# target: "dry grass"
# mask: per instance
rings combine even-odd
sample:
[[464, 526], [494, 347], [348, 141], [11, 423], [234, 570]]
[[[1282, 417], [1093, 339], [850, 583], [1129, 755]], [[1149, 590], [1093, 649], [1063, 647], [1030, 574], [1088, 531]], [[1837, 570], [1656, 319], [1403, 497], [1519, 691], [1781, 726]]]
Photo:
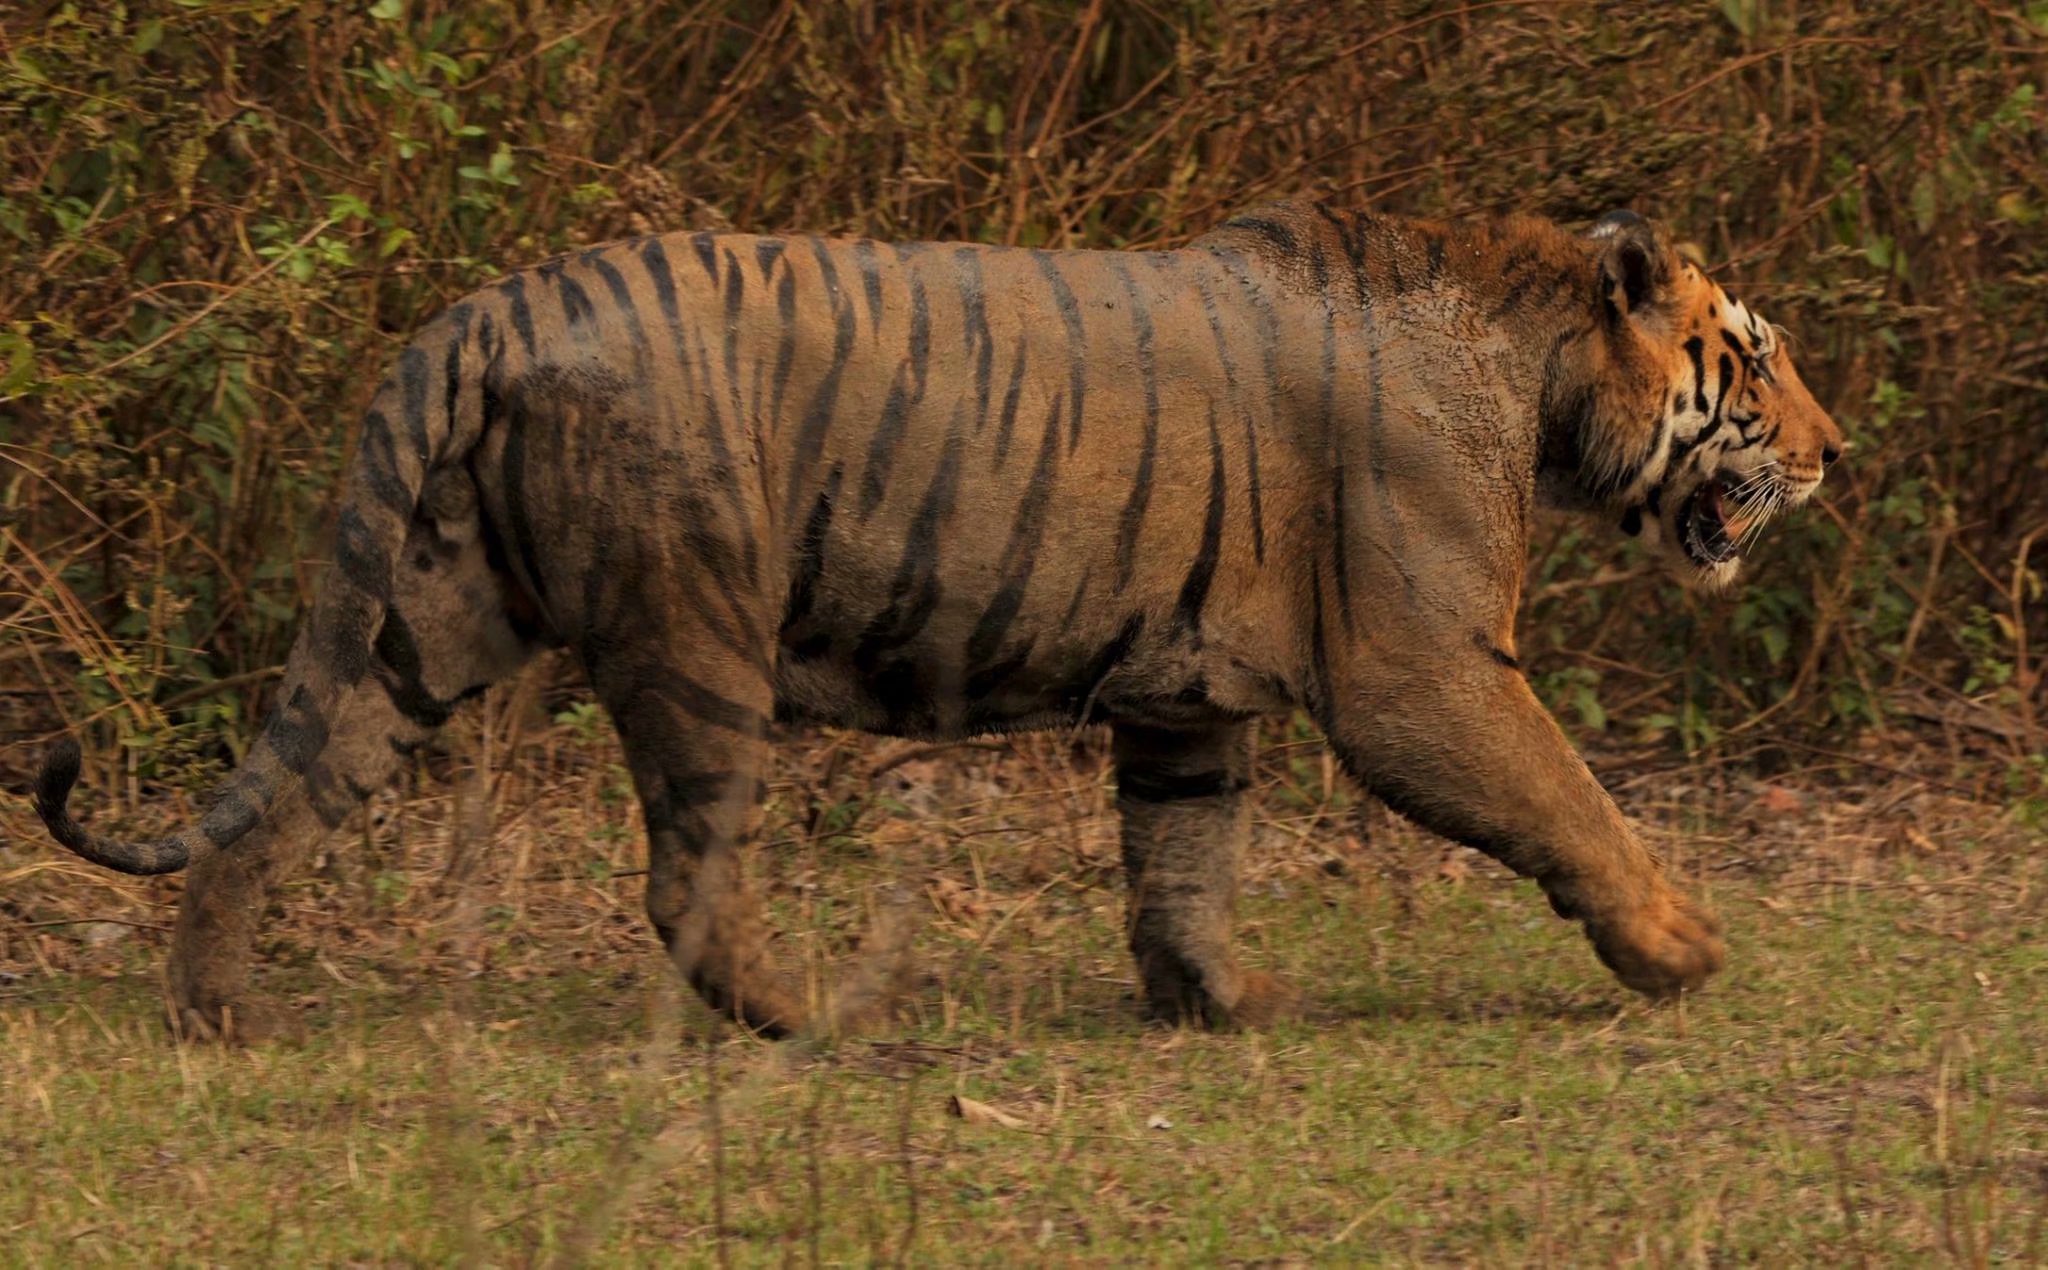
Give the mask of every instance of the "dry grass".
[[[1040, 738], [942, 753], [843, 735], [786, 746], [764, 860], [787, 966], [842, 971], [868, 895], [898, 882], [921, 890], [920, 981], [894, 1022], [816, 1052], [738, 1038], [682, 995], [641, 921], [638, 832], [608, 731], [591, 718], [512, 731], [503, 700], [488, 714], [496, 795], [479, 830], [468, 753], [435, 761], [287, 894], [267, 944], [268, 986], [306, 1008], [307, 1043], [241, 1054], [172, 1044], [156, 1021], [160, 935], [177, 883], [123, 881], [32, 852], [5, 890], [0, 1149], [21, 1165], [0, 1181], [0, 1237], [21, 1261], [647, 1261], [1172, 1264], [1191, 1261], [1586, 1262], [2001, 1260], [2033, 1255], [2048, 1189], [2048, 1107], [2034, 1065], [2047, 1040], [2041, 860], [2017, 813], [1941, 780], [1889, 777], [1872, 764], [1933, 771], [1931, 755], [1864, 754], [1852, 782], [1818, 769], [1773, 782], [1605, 755], [1609, 783], [1730, 923], [1736, 965], [1682, 1014], [1634, 1005], [1533, 892], [1482, 859], [1348, 804], [1317, 745], [1268, 736], [1243, 932], [1249, 956], [1308, 988], [1309, 1017], [1264, 1033], [1222, 1037], [1141, 1026], [1120, 938], [1121, 895], [1099, 738]], [[956, 1093], [1020, 1117], [1022, 1129], [966, 1123], [947, 1112]]]

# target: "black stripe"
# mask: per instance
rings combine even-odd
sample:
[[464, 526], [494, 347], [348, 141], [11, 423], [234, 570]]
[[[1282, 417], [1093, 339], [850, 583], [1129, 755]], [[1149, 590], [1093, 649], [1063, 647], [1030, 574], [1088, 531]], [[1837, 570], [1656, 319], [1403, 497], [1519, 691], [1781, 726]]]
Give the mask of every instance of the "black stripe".
[[1196, 647], [1201, 645], [1200, 620], [1218, 563], [1225, 517], [1225, 489], [1224, 456], [1214, 406], [1211, 401], [1208, 417], [1212, 466], [1203, 535], [1197, 555], [1180, 591], [1174, 626], [1176, 633], [1190, 634]]
[[359, 804], [342, 785], [326, 763], [315, 761], [304, 774], [304, 785], [308, 801], [323, 828], [331, 830], [338, 827]]
[[[665, 319], [680, 339], [680, 316], [675, 281], [661, 239], [651, 237], [643, 244], [639, 253], [643, 268], [655, 290], [657, 301]], [[687, 370], [688, 358], [682, 355], [680, 341], [677, 354]]]
[[1035, 249], [1031, 255], [1050, 287], [1064, 327], [1068, 357], [1070, 410], [1068, 447], [1070, 452], [1078, 445], [1082, 432], [1085, 412], [1087, 361], [1082, 320], [1078, 302], [1071, 288], [1059, 272], [1053, 254]]
[[1328, 652], [1327, 635], [1320, 569], [1312, 567], [1310, 571], [1311, 603], [1311, 659], [1309, 693], [1312, 710], [1317, 716], [1319, 724], [1327, 728], [1329, 724], [1329, 711], [1333, 704], [1333, 693]]
[[708, 278], [715, 286], [718, 281], [717, 257], [718, 251], [715, 236], [710, 233], [701, 231], [690, 236], [690, 243], [698, 261]]
[[953, 253], [956, 285], [962, 307], [963, 344], [965, 353], [974, 360], [975, 434], [979, 434], [987, 424], [993, 364], [993, 343], [986, 312], [983, 275], [978, 248], [964, 247]]
[[1541, 280], [1534, 276], [1526, 274], [1513, 282], [1506, 290], [1488, 316], [1493, 320], [1499, 320], [1518, 310], [1530, 292]]
[[422, 469], [429, 465], [432, 449], [426, 417], [427, 361], [424, 349], [416, 343], [407, 346], [400, 356], [399, 375], [401, 402], [401, 418]]
[[506, 436], [501, 459], [501, 486], [507, 514], [511, 522], [513, 556], [512, 565], [521, 582], [544, 610], [548, 608], [548, 589], [540, 569], [536, 534], [531, 518], [526, 490], [529, 435], [534, 425], [531, 416], [522, 408], [516, 406], [507, 412]]
[[233, 791], [222, 791], [217, 802], [207, 810], [200, 823], [200, 831], [215, 847], [224, 847], [242, 837], [260, 821], [263, 809]]
[[651, 346], [627, 281], [618, 268], [602, 255], [594, 252], [586, 254], [586, 262], [604, 283], [612, 300], [628, 327], [636, 361], [644, 375], [645, 365], [644, 358], [651, 354]]
[[448, 342], [444, 358], [444, 399], [445, 423], [449, 437], [456, 433], [459, 401], [463, 380], [463, 350], [468, 341], [472, 315], [472, 305], [463, 302], [450, 310], [448, 317], [456, 329], [454, 335]]
[[874, 243], [866, 238], [855, 242], [852, 247], [861, 279], [869, 315], [871, 328], [878, 334], [882, 319], [883, 305], [883, 291], [879, 268], [879, 257]]
[[1706, 414], [1709, 408], [1705, 387], [1705, 370], [1703, 358], [1704, 342], [1699, 336], [1693, 336], [1686, 341], [1683, 346], [1692, 364], [1694, 372], [1694, 407], [1700, 414]]
[[644, 808], [644, 817], [650, 831], [666, 830], [681, 834], [686, 838], [700, 843], [712, 832], [702, 815], [702, 809], [745, 799], [751, 790], [741, 787], [734, 771], [714, 769], [701, 771], [664, 771], [660, 790], [649, 799]]
[[639, 690], [651, 694], [697, 721], [751, 738], [758, 738], [766, 734], [768, 719], [764, 714], [748, 705], [732, 700], [678, 672], [672, 663], [665, 663], [639, 682]]
[[1072, 631], [1075, 627], [1080, 609], [1087, 592], [1091, 576], [1091, 566], [1084, 564], [1081, 575], [1060, 620], [1055, 629], [1061, 632]]
[[917, 397], [922, 398], [926, 388], [931, 336], [930, 306], [922, 277], [914, 268], [908, 271], [911, 304], [911, 314], [908, 341], [908, 358]]
[[[1017, 341], [1013, 365], [999, 418], [998, 429], [994, 447], [993, 462], [995, 469], [1000, 470], [1006, 460], [1012, 438], [1025, 375], [1028, 345], [1024, 334], [1020, 332]], [[1059, 403], [1056, 397], [1053, 408], [1058, 411]]]
[[955, 420], [936, 469], [908, 533], [885, 607], [864, 630], [854, 652], [855, 665], [864, 673], [872, 676], [880, 665], [883, 654], [910, 642], [921, 632], [936, 609], [940, 591], [938, 575], [940, 529], [954, 509], [961, 463], [962, 436]]
[[910, 413], [923, 400], [929, 353], [930, 321], [928, 297], [921, 279], [913, 272], [909, 281], [912, 315], [908, 358], [898, 367], [870, 442], [863, 471], [859, 513], [862, 520], [868, 519], [883, 501], [896, 454], [908, 426]]
[[1116, 776], [1119, 798], [1144, 803], [1176, 802], [1238, 795], [1249, 785], [1248, 780], [1225, 769], [1201, 772], [1178, 772], [1165, 767], [1151, 767], [1133, 763], [1119, 766]]
[[[1347, 540], [1349, 530], [1345, 500], [1346, 456], [1339, 440], [1336, 419], [1337, 353], [1334, 303], [1329, 294], [1327, 266], [1321, 243], [1312, 245], [1310, 263], [1322, 315], [1320, 410], [1326, 456], [1331, 478], [1331, 518], [1332, 548], [1340, 618], [1348, 635], [1352, 630]], [[1369, 368], [1367, 438], [1369, 459], [1377, 480], [1384, 480], [1379, 468], [1377, 419], [1373, 415], [1378, 403], [1377, 369]], [[1377, 353], [1376, 345], [1368, 341], [1369, 359]]]
[[[640, 261], [655, 290], [657, 303], [670, 332], [674, 354], [686, 381], [695, 382], [701, 377], [692, 363], [689, 330], [681, 314], [675, 280], [664, 248], [659, 240], [650, 238], [641, 245]], [[704, 409], [704, 435], [711, 448], [713, 464], [720, 471], [732, 471], [733, 461], [707, 366], [702, 369], [701, 399]], [[750, 583], [758, 576], [758, 552], [738, 482], [725, 482], [725, 486], [734, 515], [735, 532], [739, 535], [746, 580]], [[699, 522], [710, 519], [708, 509], [696, 518]], [[672, 404], [664, 400], [661, 404], [665, 410]]]
[[343, 505], [337, 519], [335, 533], [335, 566], [341, 580], [360, 594], [380, 604], [388, 603], [391, 593], [393, 564], [386, 547], [355, 505]]
[[436, 697], [424, 683], [424, 668], [416, 640], [407, 621], [396, 608], [387, 613], [374, 645], [377, 662], [377, 678], [395, 709], [408, 721], [423, 728], [434, 729], [443, 726], [453, 714], [454, 704]]
[[832, 520], [843, 473], [842, 465], [835, 464], [815, 500], [797, 544], [798, 554], [785, 604], [780, 633], [786, 643], [795, 628], [807, 618], [815, 605], [817, 584], [823, 576], [825, 542]]
[[511, 321], [529, 360], [534, 357], [536, 349], [535, 333], [530, 309], [526, 296], [523, 276], [515, 274], [502, 284], [503, 291], [508, 296]]
[[[793, 508], [810, 469], [821, 455], [826, 435], [831, 424], [842, 376], [853, 346], [855, 334], [855, 309], [835, 285], [827, 285], [826, 292], [834, 314], [833, 356], [805, 412], [792, 452], [793, 456], [784, 507]], [[831, 266], [823, 241], [813, 240], [812, 247], [822, 269], [829, 271]]]
[[1361, 307], [1370, 303], [1371, 289], [1366, 276], [1366, 261], [1362, 227], [1356, 217], [1340, 216], [1324, 204], [1316, 204], [1316, 210], [1335, 232], [1350, 269], [1356, 299]]
[[573, 334], [584, 334], [583, 329], [594, 321], [597, 312], [587, 292], [578, 281], [568, 274], [566, 260], [556, 259], [540, 265], [535, 272], [553, 284], [562, 307], [567, 325]]
[[329, 726], [319, 711], [307, 686], [302, 683], [294, 688], [289, 698], [277, 709], [266, 725], [263, 738], [285, 770], [294, 774], [302, 774], [326, 746], [329, 736]]
[[746, 416], [741, 396], [741, 380], [738, 363], [739, 355], [740, 317], [743, 309], [745, 285], [743, 271], [734, 252], [728, 248], [723, 253], [726, 275], [724, 294], [724, 321], [723, 363], [730, 406], [736, 423], [741, 423]]
[[907, 379], [907, 367], [900, 365], [892, 382], [870, 443], [862, 476], [859, 516], [865, 522], [883, 501], [896, 450], [906, 429], [909, 412], [913, 400], [911, 387]]
[[[1047, 509], [1056, 479], [1060, 414], [1060, 401], [1056, 397], [1047, 415], [1038, 456], [1013, 521], [997, 570], [1001, 582], [966, 643], [969, 699], [983, 697], [1008, 675], [990, 676], [1002, 644], [1021, 607], [1044, 537]], [[1012, 655], [1005, 670], [1010, 674], [1022, 666], [1022, 656]]]
[[1298, 243], [1292, 230], [1278, 222], [1261, 217], [1249, 216], [1239, 216], [1227, 221], [1224, 228], [1244, 229], [1263, 239], [1284, 255], [1291, 257], [1297, 253]]
[[1065, 703], [1069, 710], [1078, 712], [1097, 695], [1109, 676], [1133, 651], [1146, 623], [1144, 613], [1132, 613], [1124, 622], [1115, 636], [1092, 656], [1078, 679], [1069, 683], [1064, 693]]
[[794, 267], [786, 263], [776, 290], [778, 316], [782, 325], [774, 372], [769, 421], [779, 430], [784, 399], [794, 359], [798, 334], [797, 315], [796, 276]]
[[1233, 407], [1237, 412], [1245, 432], [1249, 502], [1255, 561], [1263, 564], [1265, 552], [1257, 431], [1250, 411], [1245, 404], [1235, 362], [1223, 329], [1215, 294], [1204, 271], [1198, 268], [1195, 272], [1197, 292], [1208, 323]]
[[[1377, 528], [1396, 559], [1407, 558], [1405, 530], [1386, 479], [1384, 444], [1385, 393], [1381, 365], [1381, 345], [1372, 308], [1361, 310], [1366, 358], [1367, 397], [1365, 427], [1368, 467], [1372, 479], [1369, 493], [1378, 511]], [[1340, 616], [1346, 636], [1355, 634], [1355, 616], [1351, 609], [1348, 568], [1339, 579]], [[1332, 394], [1336, 373], [1334, 348], [1325, 347], [1326, 403]], [[1401, 575], [1408, 598], [1412, 601], [1416, 585], [1414, 574], [1404, 570]], [[1342, 536], [1346, 527], [1339, 525], [1336, 531]], [[1553, 357], [1563, 344], [1553, 346]]]
[[414, 497], [398, 471], [395, 453], [395, 440], [388, 419], [382, 411], [373, 407], [366, 413], [356, 463], [359, 485], [375, 502], [398, 517], [409, 519], [414, 511]]
[[1132, 487], [1120, 518], [1117, 546], [1117, 575], [1114, 590], [1119, 595], [1128, 587], [1135, 570], [1137, 544], [1151, 496], [1159, 430], [1159, 402], [1154, 329], [1149, 309], [1121, 259], [1113, 264], [1130, 300], [1137, 364], [1145, 400], [1141, 447]]

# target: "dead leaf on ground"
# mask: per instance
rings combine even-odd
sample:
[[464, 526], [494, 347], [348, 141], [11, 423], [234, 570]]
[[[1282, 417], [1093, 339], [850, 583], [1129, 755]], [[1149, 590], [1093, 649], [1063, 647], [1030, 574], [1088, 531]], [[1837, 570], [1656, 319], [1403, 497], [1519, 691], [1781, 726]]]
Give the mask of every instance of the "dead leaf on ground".
[[1781, 785], [1767, 785], [1762, 787], [1754, 803], [1757, 810], [1767, 815], [1776, 816], [1796, 815], [1804, 811], [1807, 805], [1807, 797], [1798, 791]]
[[949, 1100], [949, 1108], [953, 1115], [970, 1124], [991, 1125], [1011, 1129], [1027, 1128], [1027, 1122], [1019, 1117], [994, 1106], [958, 1095], [952, 1095]]

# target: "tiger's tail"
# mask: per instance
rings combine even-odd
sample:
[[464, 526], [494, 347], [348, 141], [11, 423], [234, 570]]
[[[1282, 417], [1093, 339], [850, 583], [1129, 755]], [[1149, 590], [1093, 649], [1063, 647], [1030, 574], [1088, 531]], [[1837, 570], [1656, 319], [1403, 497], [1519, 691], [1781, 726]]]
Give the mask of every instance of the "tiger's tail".
[[368, 411], [334, 534], [334, 563], [292, 648], [275, 707], [241, 763], [212, 789], [200, 822], [153, 841], [127, 842], [95, 834], [70, 814], [67, 803], [80, 772], [80, 747], [68, 736], [49, 748], [35, 780], [34, 806], [55, 840], [88, 861], [128, 874], [153, 875], [179, 871], [207, 853], [226, 849], [256, 827], [278, 800], [292, 791], [325, 747], [338, 706], [369, 670], [374, 643], [392, 599], [394, 571], [430, 467], [450, 453], [456, 434], [480, 432], [482, 397], [478, 375], [463, 376], [464, 359], [478, 348], [470, 329], [470, 305], [462, 305], [428, 327], [401, 353], [396, 370], [380, 386]]

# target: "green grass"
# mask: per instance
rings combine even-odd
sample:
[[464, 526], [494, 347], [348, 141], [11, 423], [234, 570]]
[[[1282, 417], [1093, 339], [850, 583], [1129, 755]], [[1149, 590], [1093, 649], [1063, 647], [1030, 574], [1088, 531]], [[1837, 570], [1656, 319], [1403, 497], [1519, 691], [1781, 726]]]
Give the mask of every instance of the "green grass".
[[[1304, 870], [1257, 887], [1245, 910], [1249, 955], [1308, 989], [1309, 1017], [1269, 1031], [1228, 1037], [1150, 1028], [1137, 1022], [1108, 886], [1053, 885], [978, 953], [971, 934], [937, 923], [920, 942], [929, 974], [900, 1022], [816, 1054], [735, 1038], [678, 995], [651, 946], [606, 966], [526, 979], [442, 970], [410, 977], [403, 958], [280, 968], [271, 983], [322, 998], [306, 1045], [241, 1053], [172, 1045], [158, 1024], [152, 949], [129, 952], [129, 974], [32, 980], [0, 1019], [0, 1257], [12, 1262], [513, 1263], [560, 1260], [741, 1263], [953, 1263], [1175, 1264], [1281, 1260], [1494, 1263], [2011, 1261], [2038, 1251], [2048, 1165], [2048, 1107], [2037, 1065], [2048, 1044], [2040, 889], [1958, 869], [1931, 882], [1910, 873], [1866, 888], [1727, 882], [1714, 887], [1737, 960], [1683, 1015], [1631, 1004], [1525, 884], [1429, 885], [1409, 913], [1371, 883]], [[947, 1113], [956, 1092], [1022, 1116], [1023, 1130], [964, 1123]]]

